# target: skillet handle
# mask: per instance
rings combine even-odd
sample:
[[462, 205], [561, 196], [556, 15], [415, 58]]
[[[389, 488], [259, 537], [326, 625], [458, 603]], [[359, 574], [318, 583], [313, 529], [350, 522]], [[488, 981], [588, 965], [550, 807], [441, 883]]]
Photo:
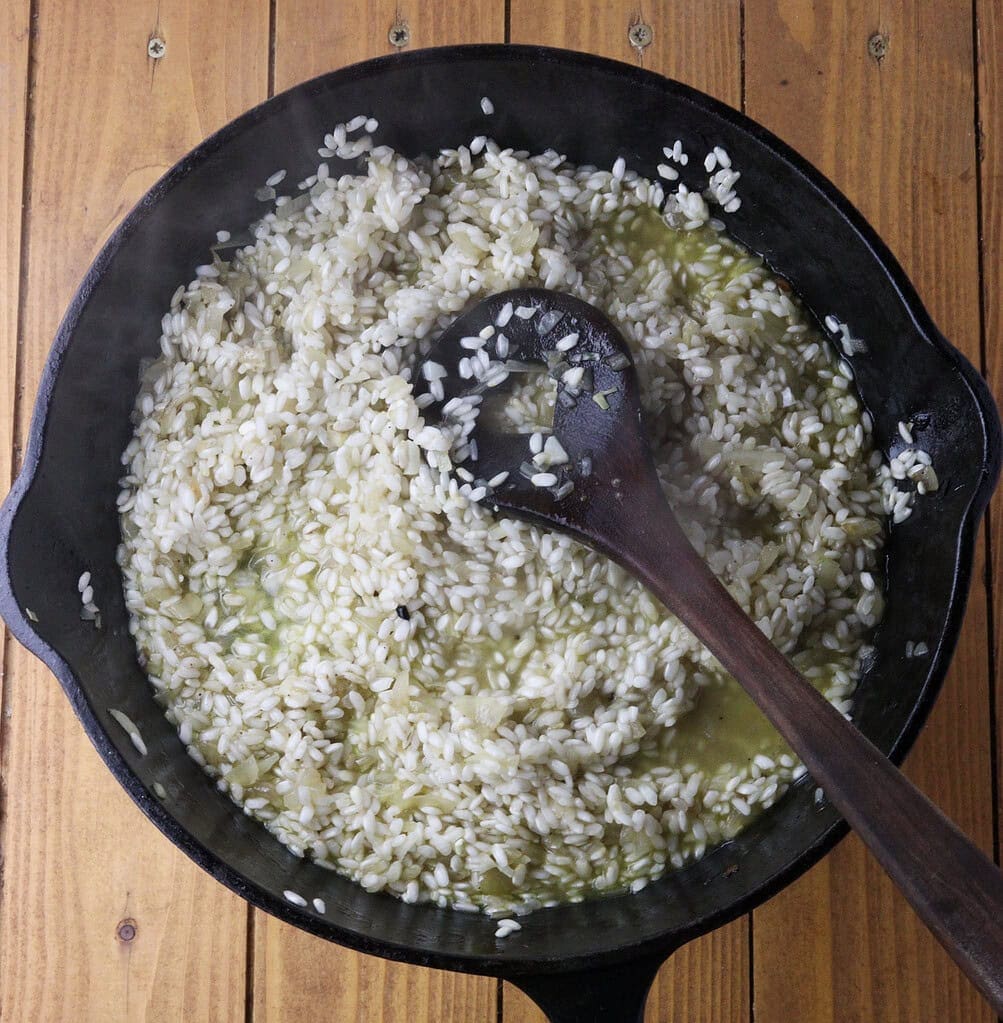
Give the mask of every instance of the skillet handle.
[[620, 965], [564, 973], [531, 975], [508, 978], [531, 998], [545, 1013], [549, 1023], [643, 1023], [645, 1002], [654, 978], [667, 957], [663, 954], [642, 957]]

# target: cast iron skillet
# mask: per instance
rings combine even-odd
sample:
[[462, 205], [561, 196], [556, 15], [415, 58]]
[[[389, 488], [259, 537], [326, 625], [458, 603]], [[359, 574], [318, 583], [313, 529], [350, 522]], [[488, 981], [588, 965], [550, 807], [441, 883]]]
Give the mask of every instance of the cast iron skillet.
[[[635, 169], [654, 178], [662, 147], [680, 137], [693, 157], [682, 177], [696, 185], [707, 148], [722, 143], [741, 172], [742, 208], [728, 219], [730, 231], [790, 280], [818, 317], [834, 314], [870, 345], [851, 360], [881, 447], [898, 449], [897, 421], [912, 420], [919, 443], [931, 453], [941, 484], [892, 535], [887, 551], [887, 609], [857, 699], [856, 720], [863, 731], [896, 761], [901, 761], [928, 714], [956, 642], [969, 583], [977, 528], [1000, 467], [1000, 421], [980, 376], [934, 327], [895, 259], [844, 197], [802, 159], [756, 123], [690, 88], [634, 67], [580, 54], [543, 48], [490, 45], [419, 51], [366, 62], [304, 83], [248, 112], [200, 145], [149, 191], [101, 251], [70, 305], [44, 369], [23, 467], [0, 513], [0, 610], [14, 635], [53, 670], [105, 762], [142, 809], [167, 836], [213, 876], [259, 907], [315, 934], [362, 951], [429, 966], [505, 977], [523, 988], [556, 1020], [637, 1021], [654, 972], [674, 948], [756, 906], [809, 868], [846, 830], [807, 778], [738, 838], [638, 893], [536, 912], [523, 920], [522, 931], [498, 942], [489, 919], [375, 895], [292, 854], [235, 807], [189, 757], [153, 699], [129, 637], [115, 556], [119, 537], [115, 500], [140, 360], [156, 353], [160, 318], [177, 286], [206, 258], [218, 227], [238, 232], [264, 211], [253, 192], [278, 168], [288, 169], [287, 188], [313, 171], [324, 131], [362, 111], [379, 117], [379, 139], [413, 156], [489, 133], [505, 145], [539, 151], [552, 146], [574, 161], [608, 167], [619, 154]], [[80, 621], [76, 580], [90, 569], [105, 628]], [[141, 757], [107, 711], [120, 708], [136, 722], [150, 750]], [[326, 900], [324, 916], [286, 902], [285, 888]], [[905, 658], [908, 640], [927, 642], [929, 657]], [[497, 112], [485, 118], [478, 100], [486, 94]], [[155, 782], [167, 791], [162, 801], [151, 793]]]

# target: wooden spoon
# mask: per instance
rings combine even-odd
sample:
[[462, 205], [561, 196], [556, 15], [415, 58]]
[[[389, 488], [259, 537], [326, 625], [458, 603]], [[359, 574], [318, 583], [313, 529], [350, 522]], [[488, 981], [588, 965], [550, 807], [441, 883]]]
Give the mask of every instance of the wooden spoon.
[[637, 380], [628, 348], [615, 327], [595, 308], [568, 295], [541, 289], [521, 289], [492, 296], [455, 321], [429, 352], [416, 374], [415, 386], [429, 422], [456, 429], [466, 405], [484, 409], [501, 389], [501, 378], [536, 368], [569, 382], [559, 384], [552, 432], [569, 460], [548, 470], [532, 468], [527, 436], [506, 432], [495, 415], [479, 414], [466, 443], [455, 450], [454, 464], [460, 478], [486, 488], [483, 500], [489, 507], [566, 533], [609, 556], [643, 582], [704, 644], [739, 682], [805, 764], [830, 801], [857, 832], [927, 926], [999, 1014], [1003, 1016], [1003, 873], [898, 770], [883, 754], [816, 691], [756, 627], [687, 541], [663, 494], [643, 428]]

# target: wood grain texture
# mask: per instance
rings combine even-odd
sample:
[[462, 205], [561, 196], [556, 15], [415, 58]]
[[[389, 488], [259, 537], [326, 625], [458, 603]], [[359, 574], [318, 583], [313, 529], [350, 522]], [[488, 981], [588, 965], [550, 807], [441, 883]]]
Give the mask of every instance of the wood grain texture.
[[255, 913], [255, 947], [253, 1020], [268, 1023], [303, 1023], [379, 1023], [451, 1021], [466, 1023], [495, 1023], [497, 985], [494, 980], [394, 963], [341, 948], [261, 913]]
[[[206, 875], [145, 821], [92, 749], [60, 689], [44, 667], [20, 647], [11, 647], [3, 747], [2, 892], [0, 896], [0, 1017], [5, 1021], [235, 1021], [243, 1019], [247, 907]], [[33, 45], [32, 137], [19, 386], [32, 396], [60, 316], [100, 244], [143, 191], [186, 150], [266, 93], [269, 5], [227, 0], [210, 6], [185, 0], [150, 0], [112, 4], [39, 0]], [[168, 52], [160, 62], [148, 58], [148, 38], [155, 34], [165, 40]], [[15, 441], [24, 438], [32, 402], [19, 406]]]
[[[309, 1019], [333, 1023], [407, 1023], [429, 1020], [494, 1023], [498, 983], [490, 979], [451, 974], [379, 960], [342, 949], [255, 910], [253, 936], [252, 1017], [256, 1020], [280, 1023]], [[398, 4], [389, 0], [354, 0], [334, 6], [320, 0], [277, 0], [275, 10], [274, 89], [276, 93], [308, 78], [351, 63], [395, 51], [388, 38], [391, 27], [407, 28], [407, 48], [504, 40], [504, 0], [474, 0], [460, 5], [441, 0]]]
[[[862, 0], [847, 3], [773, 0], [746, 8], [746, 95], [748, 112], [802, 152], [842, 188], [871, 221], [902, 262], [935, 320], [950, 339], [978, 365], [979, 359], [978, 280], [971, 4], [957, 2], [888, 5]], [[920, 924], [855, 837], [850, 839], [816, 869], [754, 914], [754, 991], [757, 1023], [780, 1023], [789, 1019], [902, 1021], [989, 1020], [992, 1014]], [[988, 720], [988, 612], [984, 579], [984, 547], [980, 545], [965, 626], [945, 692], [907, 764], [909, 776], [986, 850], [992, 847], [990, 742]]]
[[[333, 5], [327, 0], [276, 0], [275, 19], [275, 92], [280, 91], [308, 78], [356, 62], [405, 49], [468, 43], [503, 42], [505, 35], [505, 0], [471, 0], [460, 3], [437, 0], [353, 0]], [[407, 43], [396, 47], [390, 40], [391, 29], [405, 33]]]
[[[985, 0], [977, 6], [978, 30], [978, 82], [979, 88], [981, 216], [983, 323], [986, 374], [998, 406], [1003, 408], [1003, 5], [997, 0]], [[992, 607], [995, 611], [993, 641], [997, 750], [1003, 718], [1003, 616], [1003, 503], [998, 493], [990, 507]], [[1003, 842], [1003, 766], [997, 754], [998, 840]]]
[[[535, 43], [583, 50], [636, 64], [694, 86], [738, 108], [741, 102], [741, 46], [740, 7], [737, 0], [711, 0], [699, 4], [626, 2], [618, 0], [590, 7], [585, 17], [577, 0], [555, 0], [546, 4], [533, 0], [511, 0], [510, 37], [514, 43]], [[747, 919], [741, 919], [688, 945], [675, 954], [661, 970], [649, 996], [645, 1019], [653, 1021], [694, 1019], [706, 1023], [740, 1023], [751, 1018]], [[507, 983], [503, 988], [503, 1023], [539, 1023], [544, 1016], [522, 992]], [[651, 27], [651, 44], [641, 49], [632, 46], [628, 34], [632, 25], [643, 23]]]
[[[30, 13], [28, 0], [12, 0], [0, 10], [0, 488], [5, 492], [10, 483], [13, 457], [13, 427], [17, 388], [18, 323], [20, 308], [21, 238], [27, 108]], [[5, 629], [0, 628], [0, 750], [4, 741], [4, 677], [8, 637]], [[2, 845], [0, 845], [0, 883], [2, 883]], [[2, 788], [0, 788], [0, 819], [2, 819]]]
[[[738, 108], [741, 101], [741, 44], [740, 5], [738, 0], [703, 0], [699, 3], [638, 2], [634, 0], [612, 0], [599, 4], [585, 5], [577, 0], [510, 0], [510, 38], [513, 43], [549, 45], [581, 50], [639, 65], [684, 82]], [[631, 44], [628, 33], [635, 24], [646, 24], [651, 30], [651, 44], [640, 49]]]
[[0, 487], [6, 490], [10, 477], [15, 386], [20, 280], [22, 212], [28, 81], [29, 32], [29, 0], [9, 0], [0, 10], [0, 408], [6, 414], [0, 414]]

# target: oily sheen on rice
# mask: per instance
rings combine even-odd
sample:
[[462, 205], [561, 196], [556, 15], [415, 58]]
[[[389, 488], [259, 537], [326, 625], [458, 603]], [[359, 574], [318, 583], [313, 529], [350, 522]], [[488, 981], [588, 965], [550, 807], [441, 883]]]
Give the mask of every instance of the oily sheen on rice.
[[[694, 638], [621, 569], [565, 537], [492, 515], [449, 470], [450, 437], [424, 423], [408, 380], [422, 343], [482, 296], [524, 284], [563, 289], [599, 306], [618, 324], [634, 349], [664, 488], [695, 546], [768, 636], [845, 712], [881, 600], [874, 576], [892, 480], [871, 442], [845, 365], [761, 264], [715, 229], [701, 196], [669, 197], [674, 256], [630, 233], [662, 198], [661, 188], [619, 165], [617, 174], [569, 166], [558, 154], [514, 154], [486, 141], [413, 162], [340, 128], [321, 153], [362, 157], [359, 173], [334, 179], [323, 164], [300, 200], [283, 201], [254, 228], [255, 243], [200, 269], [162, 319], [161, 357], [146, 369], [124, 462], [121, 565], [135, 640], [159, 699], [192, 755], [236, 801], [293, 850], [356, 879], [367, 889], [503, 914], [643, 884], [737, 830], [752, 813], [775, 802], [802, 769], [790, 754], [708, 762], [673, 744], [701, 694], [726, 684], [721, 669]], [[516, 401], [530, 433], [542, 409]]]

